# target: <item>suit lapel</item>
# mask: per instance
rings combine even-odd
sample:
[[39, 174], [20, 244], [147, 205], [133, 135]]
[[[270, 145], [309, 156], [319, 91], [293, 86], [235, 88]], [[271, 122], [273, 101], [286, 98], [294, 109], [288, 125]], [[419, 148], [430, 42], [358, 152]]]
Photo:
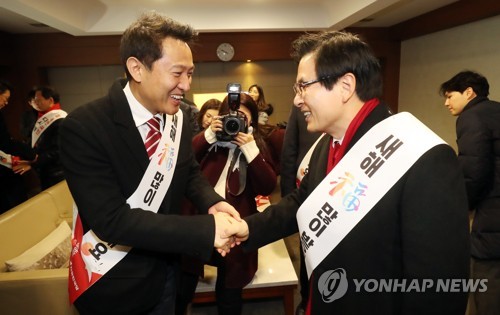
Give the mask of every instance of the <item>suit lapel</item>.
[[120, 136], [122, 140], [125, 144], [128, 150], [127, 154], [134, 156], [136, 160], [143, 170], [145, 171], [149, 163], [149, 161], [143, 141], [138, 130], [135, 125], [130, 108], [122, 88], [120, 81], [114, 84], [111, 90], [110, 96], [111, 100], [110, 99], [114, 111], [113, 120]]

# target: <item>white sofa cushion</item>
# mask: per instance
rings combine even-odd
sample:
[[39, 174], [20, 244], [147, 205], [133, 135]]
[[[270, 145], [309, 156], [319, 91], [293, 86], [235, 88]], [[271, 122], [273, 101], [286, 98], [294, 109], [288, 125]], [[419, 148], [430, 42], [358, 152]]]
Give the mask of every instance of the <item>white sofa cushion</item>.
[[64, 221], [52, 232], [37, 244], [24, 252], [20, 255], [5, 262], [7, 271], [20, 271], [44, 269], [54, 269], [67, 266], [71, 251], [71, 229], [66, 221]]

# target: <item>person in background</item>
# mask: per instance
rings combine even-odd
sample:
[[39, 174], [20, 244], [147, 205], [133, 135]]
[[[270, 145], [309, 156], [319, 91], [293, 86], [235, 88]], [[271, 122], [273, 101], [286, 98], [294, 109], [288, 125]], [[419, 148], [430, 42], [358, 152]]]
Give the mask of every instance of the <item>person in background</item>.
[[31, 144], [36, 154], [36, 158], [32, 161], [22, 161], [19, 163], [28, 169], [33, 168], [38, 174], [40, 181], [41, 190], [45, 190], [65, 179], [60, 158], [59, 145], [59, 128], [62, 121], [68, 114], [61, 108], [59, 93], [54, 88], [47, 86], [38, 86], [33, 89], [34, 93], [34, 98], [31, 103], [37, 111], [38, 115], [31, 134]]
[[21, 175], [25, 174], [28, 170], [19, 164], [19, 160], [34, 160], [35, 154], [31, 148], [20, 141], [14, 140], [11, 136], [8, 130], [2, 111], [8, 105], [11, 94], [12, 86], [6, 80], [0, 80], [0, 188], [0, 214], [5, 212], [10, 209], [27, 200], [27, 193], [25, 184]]
[[201, 131], [204, 131], [210, 126], [213, 119], [218, 116], [218, 114], [221, 102], [220, 100], [214, 98], [208, 100], [204, 103], [200, 109], [197, 122], [201, 129]]
[[35, 92], [32, 88], [28, 94], [26, 99], [27, 105], [28, 103], [29, 108], [22, 113], [20, 124], [20, 130], [22, 138], [22, 141], [30, 145], [31, 145], [31, 141], [32, 133], [33, 129], [38, 118], [38, 111], [34, 108], [36, 108], [35, 99]]
[[[299, 231], [308, 269], [310, 294], [305, 314], [378, 314], [382, 315], [419, 314], [463, 315], [466, 308], [467, 296], [465, 287], [441, 292], [437, 286], [438, 279], [459, 279], [460, 283], [469, 279], [469, 242], [467, 204], [464, 180], [454, 150], [409, 113], [392, 115], [388, 106], [378, 99], [382, 93], [381, 65], [369, 46], [355, 35], [347, 32], [326, 31], [302, 35], [292, 43], [292, 54], [298, 62], [294, 102], [304, 115], [308, 132], [326, 132], [313, 151], [308, 173], [302, 179], [300, 187], [263, 212], [252, 215], [237, 224], [239, 231], [236, 235], [246, 250], [252, 250]], [[433, 287], [425, 290], [409, 290], [411, 283], [422, 285], [425, 280], [432, 281]], [[399, 282], [397, 287], [384, 288], [381, 283], [387, 279]], [[371, 281], [380, 284], [374, 292]]]
[[276, 175], [280, 175], [280, 160], [283, 142], [284, 133], [284, 129], [276, 125], [269, 124], [269, 117], [274, 112], [274, 107], [266, 102], [263, 88], [260, 85], [254, 84], [248, 88], [248, 95], [256, 102], [259, 112], [259, 117], [258, 121], [260, 125], [260, 132], [267, 143], [272, 158], [274, 162]]
[[260, 85], [254, 84], [248, 88], [248, 93], [256, 103], [259, 109], [259, 123], [263, 125], [267, 125], [269, 121], [269, 116], [271, 116], [274, 111], [274, 108], [272, 104], [266, 102], [265, 96], [263, 88]]
[[[258, 122], [258, 111], [255, 102], [246, 93], [240, 93], [240, 106], [238, 112], [245, 118], [246, 132], [240, 132], [230, 140], [220, 140], [217, 135], [223, 130], [223, 124], [221, 119], [213, 119], [209, 127], [193, 138], [193, 146], [203, 174], [215, 188], [219, 195], [224, 198], [239, 211], [241, 216], [244, 217], [257, 212], [255, 197], [260, 194], [265, 195], [271, 193], [276, 185], [277, 179], [265, 143], [258, 130], [261, 126]], [[257, 250], [244, 253], [241, 247], [235, 247], [227, 257], [221, 257], [215, 252], [209, 264], [217, 266], [216, 299], [218, 314], [223, 315], [237, 315], [242, 313], [242, 290], [254, 277], [258, 264], [258, 254]], [[185, 271], [180, 281], [184, 288], [179, 294], [177, 314], [184, 314], [186, 309], [194, 294], [199, 276], [203, 274], [203, 262], [184, 262]], [[229, 114], [228, 97], [226, 97], [220, 106], [219, 117]], [[188, 214], [196, 211], [187, 209]]]
[[267, 125], [269, 122], [269, 116], [271, 116], [274, 111], [274, 109], [273, 105], [269, 103], [264, 110], [260, 111], [259, 114], [259, 124], [263, 125]]
[[254, 84], [248, 88], [248, 93], [256, 103], [259, 110], [259, 114], [264, 111], [268, 108], [268, 104], [266, 101], [263, 88], [260, 85]]
[[272, 115], [274, 108], [272, 104], [266, 102], [263, 88], [260, 85], [254, 84], [248, 88], [248, 93], [256, 103], [259, 109], [259, 123], [263, 125], [268, 124], [269, 118]]
[[[300, 170], [299, 168], [307, 152], [311, 149], [313, 145], [322, 133], [320, 132], [309, 132], [307, 129], [307, 125], [304, 115], [297, 106], [293, 106], [290, 112], [286, 127], [283, 143], [283, 148], [281, 156], [281, 162], [282, 168], [280, 182], [281, 196], [283, 197], [289, 194], [299, 186], [300, 181], [307, 171], [306, 169]], [[309, 163], [305, 163], [307, 166]]]
[[191, 101], [183, 97], [180, 108], [187, 113], [190, 119], [189, 118], [189, 123], [191, 127], [192, 134], [193, 136], [200, 132], [200, 126], [198, 122], [199, 111], [196, 105]]
[[[181, 279], [178, 284], [176, 299], [176, 308], [175, 313], [179, 315], [184, 315], [187, 311], [188, 307], [193, 299], [198, 280], [199, 275], [203, 275], [203, 264], [200, 264], [198, 260], [189, 256], [183, 255], [181, 261]], [[204, 133], [206, 129], [210, 127], [212, 120], [217, 118], [218, 116], [221, 101], [214, 98], [206, 101], [200, 109], [197, 119], [197, 123], [202, 129], [201, 133]], [[193, 215], [197, 213], [190, 202], [184, 199], [182, 209], [182, 215]]]
[[[300, 181], [307, 171], [307, 166], [310, 161], [304, 161], [307, 152], [313, 149], [312, 147], [321, 134], [320, 132], [308, 132], [305, 118], [298, 107], [293, 106], [290, 112], [285, 131], [281, 156], [280, 189], [281, 193], [281, 197], [285, 197], [300, 185]], [[308, 279], [302, 250], [300, 250], [300, 271], [299, 276], [301, 301], [297, 308], [296, 315], [302, 314], [305, 310], [309, 294]]]
[[[216, 246], [224, 255], [231, 245], [228, 237], [239, 218], [237, 211], [217, 194], [201, 173], [192, 151], [189, 117], [179, 109], [183, 96], [190, 88], [194, 70], [192, 53], [189, 46], [197, 36], [197, 32], [188, 25], [182, 24], [154, 11], [143, 14], [125, 30], [120, 42], [120, 56], [127, 78], [114, 83], [106, 96], [79, 107], [63, 120], [60, 131], [61, 158], [68, 185], [76, 205], [72, 243], [73, 247], [70, 266], [69, 296], [80, 314], [173, 314], [175, 309], [176, 282], [180, 255], [185, 254], [207, 262]], [[181, 202], [185, 196], [205, 215], [180, 216]], [[120, 255], [107, 258], [105, 267], [101, 256], [108, 257], [110, 253]], [[86, 248], [80, 247], [83, 241]]]
[[469, 209], [475, 212], [471, 230], [471, 270], [473, 279], [487, 279], [487, 290], [483, 292], [472, 292], [472, 298], [477, 314], [500, 314], [500, 122], [500, 103], [489, 99], [489, 84], [487, 79], [479, 73], [467, 70], [458, 73], [440, 86], [440, 94], [445, 97], [445, 105], [453, 116], [457, 116], [456, 129], [458, 152], [458, 159], [465, 178]]

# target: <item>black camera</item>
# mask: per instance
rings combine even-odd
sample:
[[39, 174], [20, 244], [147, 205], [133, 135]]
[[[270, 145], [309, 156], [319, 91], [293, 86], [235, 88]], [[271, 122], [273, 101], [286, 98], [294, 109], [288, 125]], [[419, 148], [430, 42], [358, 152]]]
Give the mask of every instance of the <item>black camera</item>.
[[222, 131], [216, 133], [216, 137], [218, 141], [229, 141], [233, 140], [236, 135], [240, 132], [247, 132], [247, 128], [246, 117], [238, 111], [240, 105], [240, 101], [241, 85], [237, 83], [229, 83], [227, 86], [229, 114], [222, 116], [219, 118], [222, 122]]

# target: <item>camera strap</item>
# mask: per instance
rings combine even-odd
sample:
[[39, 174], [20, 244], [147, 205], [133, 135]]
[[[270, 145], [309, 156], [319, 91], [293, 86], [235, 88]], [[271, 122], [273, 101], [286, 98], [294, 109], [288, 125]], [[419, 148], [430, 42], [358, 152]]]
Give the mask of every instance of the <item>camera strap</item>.
[[[242, 154], [241, 150], [237, 147], [234, 151], [233, 155], [229, 168], [228, 176], [226, 178], [226, 189], [230, 194], [234, 196], [238, 196], [242, 193], [246, 186], [247, 164], [247, 162], [244, 156], [241, 156]], [[238, 191], [236, 194], [231, 191], [229, 184], [229, 177], [233, 170], [235, 165], [238, 160], [239, 160], [239, 186]]]

